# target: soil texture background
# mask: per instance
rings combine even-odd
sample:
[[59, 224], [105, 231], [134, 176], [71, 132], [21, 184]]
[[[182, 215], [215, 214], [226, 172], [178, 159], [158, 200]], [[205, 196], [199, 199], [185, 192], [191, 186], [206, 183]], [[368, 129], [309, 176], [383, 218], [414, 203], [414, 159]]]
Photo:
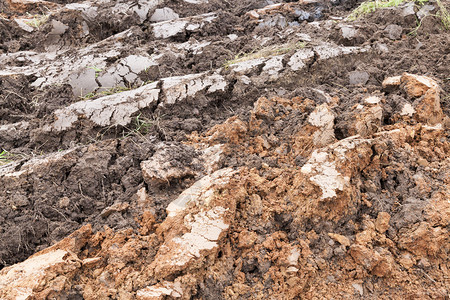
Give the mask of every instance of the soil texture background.
[[0, 0], [0, 299], [450, 299], [450, 14], [449, 1], [405, 2], [396, 7], [381, 8], [353, 20], [352, 15], [362, 2], [350, 0], [263, 1], [191, 0], [84, 1], [68, 0]]

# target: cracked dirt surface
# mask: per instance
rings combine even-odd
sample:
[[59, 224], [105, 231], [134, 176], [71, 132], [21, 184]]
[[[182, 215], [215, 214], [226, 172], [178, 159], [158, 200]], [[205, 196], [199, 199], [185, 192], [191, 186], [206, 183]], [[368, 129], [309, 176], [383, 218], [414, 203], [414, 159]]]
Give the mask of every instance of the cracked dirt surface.
[[245, 0], [238, 3], [224, 0], [54, 1], [9, 0], [0, 2], [0, 149], [0, 202], [0, 299], [449, 299], [450, 134], [450, 34], [443, 27], [434, 0], [422, 6], [414, 3], [379, 10], [356, 21], [345, 20], [358, 1], [273, 1]]

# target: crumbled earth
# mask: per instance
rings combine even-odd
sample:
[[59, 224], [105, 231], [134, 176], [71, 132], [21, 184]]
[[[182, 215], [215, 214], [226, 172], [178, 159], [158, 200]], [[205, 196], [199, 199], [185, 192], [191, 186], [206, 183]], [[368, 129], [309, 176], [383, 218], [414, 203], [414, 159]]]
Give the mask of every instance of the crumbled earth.
[[[424, 4], [406, 3], [394, 8], [384, 8], [351, 22], [346, 17], [359, 5], [359, 1], [287, 1], [147, 0], [129, 1], [7, 0], [0, 2], [0, 264], [0, 299], [448, 299], [450, 294], [450, 33], [443, 27], [438, 4], [432, 0]], [[441, 3], [450, 9], [448, 0]]]

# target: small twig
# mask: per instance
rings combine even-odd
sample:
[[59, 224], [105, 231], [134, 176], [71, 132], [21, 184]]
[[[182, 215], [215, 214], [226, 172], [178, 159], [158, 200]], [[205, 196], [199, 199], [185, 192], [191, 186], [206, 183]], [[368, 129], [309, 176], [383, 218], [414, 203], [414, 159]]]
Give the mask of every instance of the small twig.
[[85, 197], [83, 193], [81, 183], [79, 183], [79, 190], [82, 196]]
[[419, 270], [431, 281], [434, 283], [435, 283], [437, 282], [426, 273], [425, 272], [425, 271], [419, 268], [416, 268]]
[[69, 219], [61, 212], [55, 208], [54, 208], [50, 206], [49, 206], [51, 209], [55, 211], [62, 216], [63, 216], [63, 218], [67, 221], [69, 221]]

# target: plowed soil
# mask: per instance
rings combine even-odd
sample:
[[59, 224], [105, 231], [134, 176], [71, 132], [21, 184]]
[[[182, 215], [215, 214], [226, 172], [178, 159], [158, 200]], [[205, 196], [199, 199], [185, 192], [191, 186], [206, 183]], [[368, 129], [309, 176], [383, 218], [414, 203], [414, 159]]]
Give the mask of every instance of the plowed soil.
[[0, 11], [0, 299], [450, 299], [450, 31], [442, 24], [443, 7], [450, 11], [450, 1], [406, 2], [398, 7], [380, 9], [352, 22], [345, 18], [361, 3], [357, 1], [264, 1], [258, 0], [138, 1], [45, 1], [1, 0]]

